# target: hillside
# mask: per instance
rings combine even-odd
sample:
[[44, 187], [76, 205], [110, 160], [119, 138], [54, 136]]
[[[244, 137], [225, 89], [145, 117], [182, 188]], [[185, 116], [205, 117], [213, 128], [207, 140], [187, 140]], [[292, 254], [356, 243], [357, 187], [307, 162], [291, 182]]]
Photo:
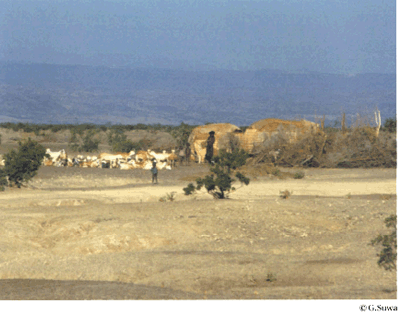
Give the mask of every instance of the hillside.
[[141, 69], [35, 64], [10, 63], [0, 62], [0, 122], [17, 121], [40, 123], [118, 123], [127, 124], [146, 123], [178, 124], [182, 121], [191, 124], [200, 124], [208, 122], [228, 122], [237, 125], [248, 125], [262, 118], [271, 117], [286, 119], [305, 118], [313, 121], [315, 114], [321, 116], [325, 113], [328, 123], [337, 120], [344, 109], [350, 122], [356, 113], [365, 114], [378, 106], [384, 119], [395, 116], [396, 108], [396, 74], [360, 74], [353, 76], [317, 73], [291, 73], [275, 70], [249, 71], [230, 71], [224, 70], [202, 71], [192, 71], [157, 69]]

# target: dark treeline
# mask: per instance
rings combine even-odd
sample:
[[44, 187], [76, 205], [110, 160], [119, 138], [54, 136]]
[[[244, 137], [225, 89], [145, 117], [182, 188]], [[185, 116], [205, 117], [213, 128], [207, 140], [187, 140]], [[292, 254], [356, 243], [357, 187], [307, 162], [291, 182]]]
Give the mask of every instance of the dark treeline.
[[16, 132], [21, 130], [28, 133], [32, 132], [39, 136], [40, 131], [45, 131], [49, 130], [53, 132], [57, 132], [65, 130], [70, 130], [71, 132], [78, 133], [89, 130], [102, 131], [106, 132], [107, 130], [115, 131], [113, 130], [124, 131], [140, 130], [157, 131], [172, 132], [183, 127], [188, 127], [186, 128], [192, 129], [197, 126], [188, 125], [183, 123], [178, 126], [165, 125], [157, 124], [149, 124], [121, 125], [122, 124], [114, 125], [109, 124], [103, 125], [99, 125], [87, 123], [81, 124], [42, 124], [24, 123], [20, 123], [5, 122], [0, 124], [1, 128], [11, 129]]
[[[45, 131], [49, 130], [53, 132], [57, 132], [65, 130], [69, 130], [74, 133], [82, 134], [83, 132], [88, 130], [101, 131], [118, 131], [122, 132], [135, 130], [162, 131], [172, 133], [183, 129], [190, 130], [190, 131], [199, 125], [191, 125], [183, 123], [183, 122], [179, 125], [145, 124], [140, 123], [134, 125], [108, 124], [98, 125], [89, 123], [77, 124], [44, 124], [24, 123], [20, 122], [16, 123], [8, 122], [4, 122], [0, 124], [0, 128], [10, 129], [14, 131], [23, 131], [29, 133], [33, 132], [37, 135], [40, 135], [40, 131]], [[383, 131], [396, 132], [396, 118], [387, 118], [381, 128]], [[324, 128], [324, 131], [328, 133], [334, 132], [338, 132], [341, 128], [336, 126], [329, 126]], [[240, 129], [244, 132], [249, 126], [240, 126]]]

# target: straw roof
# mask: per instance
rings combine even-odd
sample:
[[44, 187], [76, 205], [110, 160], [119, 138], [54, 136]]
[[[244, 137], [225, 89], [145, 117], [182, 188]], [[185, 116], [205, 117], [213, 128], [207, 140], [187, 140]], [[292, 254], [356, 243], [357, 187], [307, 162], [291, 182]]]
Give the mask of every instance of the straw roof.
[[244, 134], [238, 136], [242, 148], [248, 152], [252, 153], [255, 147], [263, 143], [268, 139], [270, 139], [273, 135], [277, 134], [281, 131], [285, 132], [292, 142], [296, 141], [299, 135], [316, 131], [318, 128], [317, 124], [306, 120], [296, 121], [276, 119], [272, 118], [260, 120], [250, 125], [246, 130]]

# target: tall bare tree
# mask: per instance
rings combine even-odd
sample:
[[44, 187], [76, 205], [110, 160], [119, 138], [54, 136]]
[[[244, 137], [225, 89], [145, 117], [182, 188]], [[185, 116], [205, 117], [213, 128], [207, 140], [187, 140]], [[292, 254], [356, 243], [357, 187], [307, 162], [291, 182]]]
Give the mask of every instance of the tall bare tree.
[[376, 137], [380, 136], [379, 135], [379, 131], [381, 126], [381, 117], [380, 112], [376, 106], [376, 111], [374, 112], [375, 118], [375, 123], [377, 124], [376, 129]]
[[345, 114], [343, 111], [342, 116], [341, 129], [344, 134], [346, 130], [345, 121], [346, 117], [345, 119]]

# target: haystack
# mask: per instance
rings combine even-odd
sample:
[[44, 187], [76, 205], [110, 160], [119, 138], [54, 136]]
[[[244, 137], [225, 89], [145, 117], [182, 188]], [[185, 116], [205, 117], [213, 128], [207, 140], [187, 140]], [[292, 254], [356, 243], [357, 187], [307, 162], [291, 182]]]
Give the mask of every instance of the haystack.
[[250, 153], [254, 153], [256, 149], [260, 147], [273, 138], [279, 136], [284, 137], [291, 143], [296, 142], [300, 136], [309, 133], [315, 133], [318, 129], [318, 124], [305, 120], [297, 121], [283, 120], [279, 119], [269, 118], [267, 119], [260, 120], [254, 123], [242, 134], [235, 135], [239, 138], [241, 148]]
[[193, 153], [195, 152], [200, 159], [200, 162], [204, 161], [204, 159], [206, 152], [206, 141], [209, 136], [209, 132], [214, 131], [215, 133], [214, 151], [214, 155], [217, 155], [219, 150], [223, 148], [220, 144], [220, 139], [229, 134], [236, 134], [242, 132], [239, 127], [232, 124], [226, 123], [220, 123], [218, 124], [209, 124], [201, 126], [194, 128], [188, 139], [191, 149]]

